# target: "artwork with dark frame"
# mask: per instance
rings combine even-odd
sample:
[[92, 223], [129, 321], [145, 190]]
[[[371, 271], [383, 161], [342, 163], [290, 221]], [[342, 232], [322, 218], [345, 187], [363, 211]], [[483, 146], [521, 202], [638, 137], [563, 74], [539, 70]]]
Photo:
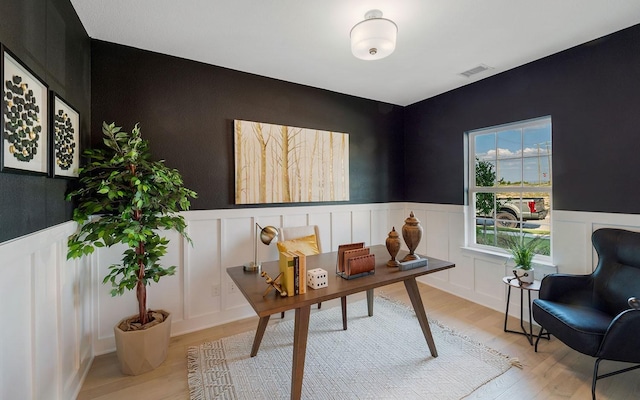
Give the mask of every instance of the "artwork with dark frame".
[[38, 77], [12, 53], [5, 47], [1, 45], [2, 53], [2, 95], [3, 99], [2, 132], [0, 159], [0, 171], [7, 172], [26, 172], [40, 174], [47, 174], [48, 170], [48, 87], [45, 82]]
[[51, 175], [54, 177], [67, 177], [71, 178], [78, 177], [80, 157], [80, 138], [79, 134], [80, 118], [80, 113], [60, 96], [51, 90], [51, 100], [52, 108], [50, 124], [51, 130], [50, 143], [51, 141]]

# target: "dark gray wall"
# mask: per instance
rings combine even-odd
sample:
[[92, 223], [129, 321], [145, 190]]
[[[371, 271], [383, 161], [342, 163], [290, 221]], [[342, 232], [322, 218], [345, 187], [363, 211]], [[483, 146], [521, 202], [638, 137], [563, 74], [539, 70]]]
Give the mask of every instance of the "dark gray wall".
[[350, 203], [403, 201], [403, 107], [396, 106], [236, 71], [106, 42], [92, 40], [92, 142], [97, 146], [102, 140], [100, 129], [102, 121], [113, 122], [129, 131], [136, 122], [140, 122], [143, 136], [149, 139], [153, 155], [181, 172], [188, 187], [198, 192], [199, 198], [191, 202], [194, 209], [234, 208], [233, 149], [233, 120], [238, 119], [348, 133], [350, 149]]
[[[405, 201], [464, 205], [464, 131], [546, 115], [553, 117], [553, 147], [554, 209], [640, 214], [639, 191], [638, 131], [640, 126], [640, 25], [404, 108], [153, 53], [89, 39], [68, 0], [0, 0], [0, 41], [81, 112], [82, 143], [100, 144], [100, 125], [103, 120], [116, 122], [128, 129], [136, 122], [141, 122], [144, 136], [151, 140], [153, 154], [182, 172], [188, 187], [198, 191], [201, 197], [193, 203], [195, 209], [233, 208], [233, 119], [244, 119], [350, 133], [351, 153], [351, 203]], [[0, 172], [0, 242], [70, 220], [71, 206], [63, 197], [72, 181]]]
[[[47, 83], [50, 89], [57, 92], [79, 111], [81, 118], [80, 132], [83, 136], [83, 141], [87, 142], [90, 123], [91, 74], [90, 69], [90, 41], [69, 0], [1, 0], [0, 5], [0, 42], [10, 50], [25, 64]], [[71, 218], [72, 205], [64, 200], [64, 196], [71, 181], [64, 179], [53, 179], [42, 176], [24, 175], [12, 173], [0, 173], [0, 242], [14, 238], [67, 221]]]
[[465, 180], [464, 131], [548, 115], [552, 116], [553, 154], [553, 209], [621, 213], [640, 213], [640, 155], [640, 24], [630, 28], [430, 99], [411, 105], [405, 109], [406, 183], [406, 201], [451, 204], [465, 204]]

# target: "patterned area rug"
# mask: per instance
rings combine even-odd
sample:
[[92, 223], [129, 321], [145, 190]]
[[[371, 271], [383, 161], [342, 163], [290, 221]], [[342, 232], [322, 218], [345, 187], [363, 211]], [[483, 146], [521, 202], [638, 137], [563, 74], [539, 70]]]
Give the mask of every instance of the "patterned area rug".
[[[343, 332], [340, 307], [312, 310], [309, 332], [302, 393], [302, 399], [460, 399], [505, 372], [517, 362], [432, 320], [430, 324], [439, 357], [432, 358], [416, 317], [412, 309], [384, 298], [375, 297], [374, 317], [368, 317], [365, 299], [348, 305], [348, 330]], [[266, 331], [257, 357], [249, 358], [254, 332], [248, 332], [188, 348], [188, 380], [192, 400], [234, 399], [288, 399], [290, 395], [292, 351], [294, 320], [280, 320], [276, 317]]]

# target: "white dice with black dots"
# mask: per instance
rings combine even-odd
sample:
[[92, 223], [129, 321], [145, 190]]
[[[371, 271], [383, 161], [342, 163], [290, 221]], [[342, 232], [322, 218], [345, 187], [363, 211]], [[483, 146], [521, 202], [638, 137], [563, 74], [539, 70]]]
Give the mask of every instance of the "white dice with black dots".
[[326, 270], [319, 268], [318, 268], [307, 271], [307, 286], [313, 289], [318, 289], [323, 288], [328, 286], [328, 276]]

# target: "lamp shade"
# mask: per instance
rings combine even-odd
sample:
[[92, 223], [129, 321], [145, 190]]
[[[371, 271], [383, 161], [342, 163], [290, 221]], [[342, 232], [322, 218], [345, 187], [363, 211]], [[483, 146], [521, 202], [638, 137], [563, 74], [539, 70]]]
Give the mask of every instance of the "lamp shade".
[[350, 34], [351, 42], [351, 49], [354, 56], [364, 60], [376, 60], [384, 58], [390, 55], [395, 50], [397, 35], [397, 25], [392, 21], [388, 19], [382, 18], [382, 13], [378, 10], [371, 10], [365, 14], [365, 19], [357, 24], [353, 27]]
[[267, 226], [263, 228], [262, 228], [260, 232], [260, 239], [263, 244], [268, 245], [278, 236], [278, 232], [276, 228], [272, 226]]

